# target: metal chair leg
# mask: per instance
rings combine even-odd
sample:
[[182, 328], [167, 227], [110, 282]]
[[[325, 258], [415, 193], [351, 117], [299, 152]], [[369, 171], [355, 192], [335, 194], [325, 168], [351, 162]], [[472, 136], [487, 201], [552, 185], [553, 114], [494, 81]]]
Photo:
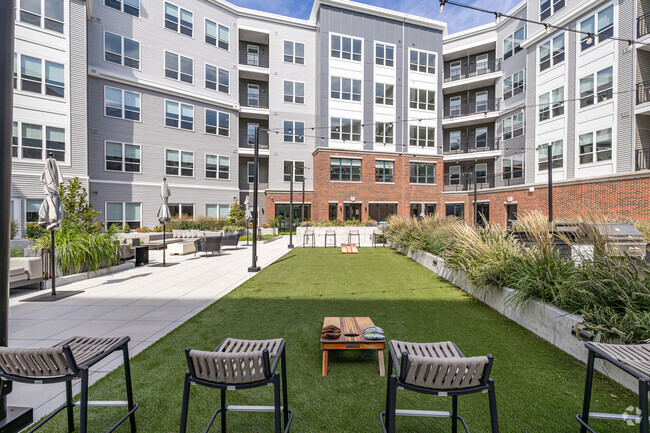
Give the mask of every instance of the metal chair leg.
[[639, 380], [639, 401], [641, 412], [640, 433], [649, 433], [649, 422], [648, 393], [649, 391], [648, 382], [644, 380]]
[[455, 394], [452, 398], [452, 433], [457, 433], [458, 415], [458, 404], [457, 397]]
[[[128, 351], [128, 345], [125, 344], [122, 349], [123, 353], [123, 359], [125, 375], [125, 381], [127, 397], [128, 409], [130, 411], [134, 408], [134, 401], [132, 387], [130, 368], [130, 361]], [[130, 423], [131, 433], [136, 433], [137, 430], [136, 425], [135, 416], [135, 412], [130, 415]]]
[[280, 385], [279, 374], [275, 372], [273, 382], [274, 391], [275, 409], [275, 433], [282, 433], [281, 418], [281, 404], [280, 389]]
[[288, 397], [287, 382], [286, 359], [286, 354], [284, 349], [281, 355], [281, 365], [282, 387], [283, 406], [284, 422], [284, 426], [286, 430], [289, 419]]
[[[592, 388], [593, 374], [595, 358], [595, 352], [589, 351], [588, 358], [586, 379], [584, 395], [582, 415], [581, 418], [584, 423], [588, 424], [589, 420], [590, 404], [590, 400]], [[587, 433], [587, 428], [583, 425], [581, 425], [580, 433]]]
[[397, 378], [395, 375], [391, 375], [389, 382], [389, 390], [390, 400], [389, 409], [387, 413], [387, 429], [388, 433], [395, 433], [396, 403]]
[[80, 424], [79, 433], [87, 433], [87, 426], [88, 404], [88, 388], [89, 384], [88, 369], [84, 367], [81, 374], [81, 387], [80, 410]]
[[189, 406], [190, 386], [190, 372], [188, 371], [185, 375], [185, 380], [184, 385], [181, 416], [180, 428], [179, 433], [185, 433], [186, 429], [187, 419]]
[[226, 414], [227, 410], [226, 399], [226, 390], [222, 389], [220, 395], [221, 393], [221, 433], [226, 433], [227, 426], [226, 423]]
[[74, 407], [72, 389], [72, 381], [66, 381], [66, 394], [67, 412], [68, 432], [71, 433], [75, 430], [74, 421], [73, 409]]
[[499, 433], [498, 419], [497, 412], [496, 399], [494, 383], [493, 379], [488, 379], [488, 383], [489, 387], [488, 392], [490, 411], [491, 425], [491, 429], [492, 433]]

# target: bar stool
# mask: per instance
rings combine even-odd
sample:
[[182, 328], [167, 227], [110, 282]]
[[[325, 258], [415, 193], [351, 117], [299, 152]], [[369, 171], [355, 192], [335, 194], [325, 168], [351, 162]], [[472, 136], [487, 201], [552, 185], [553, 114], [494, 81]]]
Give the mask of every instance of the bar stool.
[[348, 244], [351, 244], [352, 242], [352, 237], [356, 236], [357, 238], [358, 243], [357, 246], [360, 246], [360, 235], [359, 230], [355, 229], [354, 230], [350, 229], [348, 233]]
[[324, 247], [327, 247], [327, 241], [328, 237], [329, 237], [333, 238], [334, 246], [335, 247], [337, 246], [336, 235], [336, 234], [335, 230], [326, 230], [325, 232], [324, 243]]
[[381, 238], [382, 246], [385, 247], [386, 243], [385, 236], [382, 230], [374, 230], [372, 236], [373, 247], [376, 247], [378, 242], [378, 238]]
[[311, 239], [311, 246], [315, 248], [315, 234], [313, 229], [306, 229], [304, 233], [303, 240], [303, 247], [305, 247], [308, 239]]

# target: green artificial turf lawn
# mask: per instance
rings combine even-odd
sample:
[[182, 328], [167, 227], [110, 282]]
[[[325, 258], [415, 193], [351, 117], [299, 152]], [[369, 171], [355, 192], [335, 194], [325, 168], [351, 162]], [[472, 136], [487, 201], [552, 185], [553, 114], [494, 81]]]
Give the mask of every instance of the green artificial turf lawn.
[[[184, 374], [186, 370], [185, 347], [211, 351], [226, 337], [246, 339], [285, 338], [287, 351], [289, 403], [295, 414], [291, 431], [298, 433], [321, 432], [380, 432], [379, 415], [385, 405], [386, 379], [378, 376], [376, 351], [331, 352], [329, 377], [321, 376], [322, 353], [319, 346], [319, 334], [324, 316], [370, 316], [376, 324], [384, 329], [388, 339], [418, 342], [454, 341], [467, 356], [493, 354], [495, 358], [492, 374], [495, 384], [501, 432], [575, 432], [580, 428], [574, 416], [581, 410], [585, 365], [547, 343], [409, 259], [389, 248], [361, 248], [358, 255], [342, 255], [340, 249], [300, 248], [290, 252], [228, 295], [135, 357], [131, 361], [135, 399], [141, 406], [136, 413], [139, 432], [151, 433], [176, 432], [179, 426]], [[597, 374], [591, 410], [624, 413], [626, 406], [639, 404], [634, 394]], [[191, 392], [188, 432], [202, 432], [212, 413], [219, 406], [219, 391], [193, 385]], [[487, 393], [459, 397], [459, 410], [475, 433], [490, 431]], [[228, 413], [228, 431], [237, 432], [273, 432], [273, 414]], [[398, 409], [451, 410], [451, 398], [434, 397], [398, 390]], [[90, 400], [124, 399], [123, 368], [119, 368], [90, 388]], [[399, 432], [450, 432], [450, 419], [399, 417], [396, 424]], [[273, 405], [272, 386], [228, 393], [228, 404]], [[122, 415], [123, 409], [89, 408], [90, 432], [104, 431]], [[597, 421], [596, 427], [600, 433], [638, 431], [638, 426]], [[64, 412], [43, 431], [65, 432], [65, 417]], [[128, 421], [117, 431], [128, 432]], [[218, 420], [210, 431], [219, 431]], [[78, 426], [78, 408], [74, 416]]]

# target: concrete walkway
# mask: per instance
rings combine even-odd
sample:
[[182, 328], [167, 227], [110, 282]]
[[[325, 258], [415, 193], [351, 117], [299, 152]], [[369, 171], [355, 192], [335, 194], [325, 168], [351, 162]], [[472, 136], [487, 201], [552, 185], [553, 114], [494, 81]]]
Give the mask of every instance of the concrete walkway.
[[[131, 336], [129, 348], [131, 358], [256, 274], [246, 271], [251, 264], [251, 248], [244, 244], [238, 250], [230, 248], [224, 250], [221, 256], [167, 256], [167, 263], [179, 263], [167, 268], [143, 266], [115, 274], [93, 278], [61, 287], [60, 291], [81, 290], [86, 292], [54, 302], [20, 302], [20, 300], [34, 296], [35, 292], [10, 298], [9, 314], [9, 347], [49, 347], [71, 336]], [[41, 385], [28, 385], [15, 383], [13, 392], [8, 396], [9, 405], [33, 407], [35, 421], [65, 402], [65, 384]], [[266, 243], [258, 243], [258, 265], [264, 268], [288, 252], [288, 236]], [[93, 383], [122, 364], [121, 355], [116, 353], [91, 369], [90, 381]], [[162, 251], [151, 251], [150, 264], [162, 261]], [[79, 393], [78, 380], [74, 392]]]

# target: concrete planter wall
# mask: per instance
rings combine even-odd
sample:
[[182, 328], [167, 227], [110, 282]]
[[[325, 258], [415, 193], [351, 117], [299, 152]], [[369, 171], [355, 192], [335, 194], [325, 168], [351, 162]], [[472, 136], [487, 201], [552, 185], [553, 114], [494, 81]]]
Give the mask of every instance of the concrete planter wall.
[[[445, 262], [443, 258], [427, 252], [393, 246], [398, 251], [450, 282], [510, 319], [567, 353], [586, 364], [588, 352], [584, 345], [584, 341], [578, 340], [572, 333], [574, 326], [583, 320], [581, 316], [569, 313], [554, 306], [538, 300], [531, 300], [524, 304], [517, 306], [511, 300], [514, 290], [509, 288], [498, 289], [494, 288], [480, 290], [473, 286], [464, 272], [453, 270], [445, 266]], [[616, 367], [598, 360], [595, 365], [598, 370], [625, 387], [638, 393], [638, 382], [629, 375]]]
[[[134, 268], [136, 263], [133, 261], [129, 261], [122, 264], [106, 268], [102, 268], [94, 272], [85, 272], [63, 276], [57, 276], [56, 281], [56, 285], [57, 287], [76, 282], [108, 274], [122, 271]], [[43, 289], [51, 289], [51, 280], [45, 280], [43, 283]]]
[[[360, 237], [360, 243], [356, 236], [352, 236], [352, 243], [358, 244], [356, 246], [367, 247], [372, 246], [372, 233], [378, 229], [377, 226], [365, 227], [298, 227], [296, 230], [296, 236], [300, 243], [302, 243], [304, 234], [307, 229], [314, 231], [315, 239], [315, 245], [323, 248], [325, 240], [325, 232], [332, 229], [336, 234], [336, 241], [338, 247], [343, 243], [348, 243], [348, 235], [351, 230], [358, 230]], [[333, 246], [333, 240], [330, 236], [328, 239], [328, 246]]]

